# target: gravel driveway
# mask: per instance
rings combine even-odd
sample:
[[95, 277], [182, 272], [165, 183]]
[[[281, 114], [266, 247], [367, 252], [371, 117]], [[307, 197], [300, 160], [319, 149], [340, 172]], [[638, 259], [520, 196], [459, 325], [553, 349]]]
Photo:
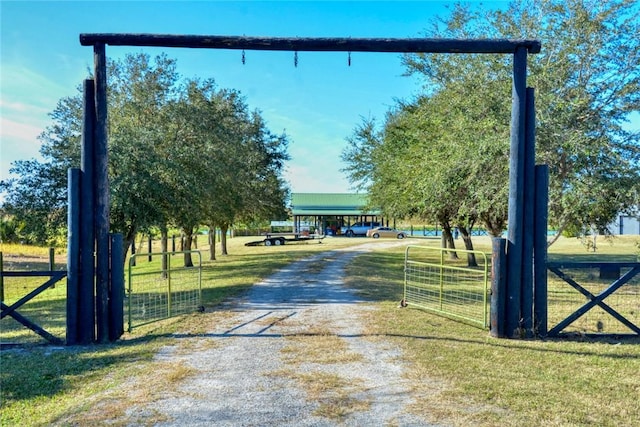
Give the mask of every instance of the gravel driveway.
[[[154, 424], [160, 426], [381, 426], [385, 425], [424, 426], [431, 424], [407, 412], [407, 406], [412, 403], [411, 385], [403, 376], [403, 364], [400, 351], [379, 337], [367, 336], [364, 316], [372, 308], [343, 285], [344, 266], [357, 255], [372, 248], [371, 243], [322, 253], [294, 263], [257, 284], [239, 301], [228, 307], [230, 315], [198, 339], [198, 343], [185, 352], [178, 344], [165, 348], [157, 355], [159, 361], [184, 364], [196, 372], [180, 382], [171, 395], [133, 410], [156, 414]], [[374, 246], [403, 244], [395, 242], [376, 242]]]

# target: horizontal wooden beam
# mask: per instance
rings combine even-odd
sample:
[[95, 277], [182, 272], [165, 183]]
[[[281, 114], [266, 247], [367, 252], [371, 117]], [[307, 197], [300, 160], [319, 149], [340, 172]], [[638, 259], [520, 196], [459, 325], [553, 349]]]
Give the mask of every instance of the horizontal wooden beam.
[[608, 267], [635, 268], [640, 268], [640, 262], [626, 261], [621, 262], [609, 261], [587, 261], [583, 262], [577, 261], [568, 261], [566, 262], [561, 261], [557, 262], [547, 262], [547, 268], [566, 269], [580, 269]]
[[374, 52], [417, 53], [459, 53], [506, 54], [513, 53], [519, 48], [524, 47], [531, 53], [540, 53], [541, 43], [537, 40], [487, 39], [444, 39], [422, 38], [297, 38], [196, 35], [141, 34], [84, 33], [80, 35], [80, 45], [87, 46], [102, 44], [116, 46], [139, 46], [250, 50], [293, 51]]

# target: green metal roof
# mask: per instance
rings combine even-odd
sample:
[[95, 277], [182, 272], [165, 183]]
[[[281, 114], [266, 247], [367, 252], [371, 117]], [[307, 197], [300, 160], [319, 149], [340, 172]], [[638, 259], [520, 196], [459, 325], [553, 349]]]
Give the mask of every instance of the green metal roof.
[[368, 202], [368, 194], [346, 193], [292, 193], [291, 198], [291, 207], [293, 215], [297, 215], [301, 216], [308, 215], [322, 215], [327, 216], [332, 215], [380, 215], [380, 209], [374, 209], [364, 210]]

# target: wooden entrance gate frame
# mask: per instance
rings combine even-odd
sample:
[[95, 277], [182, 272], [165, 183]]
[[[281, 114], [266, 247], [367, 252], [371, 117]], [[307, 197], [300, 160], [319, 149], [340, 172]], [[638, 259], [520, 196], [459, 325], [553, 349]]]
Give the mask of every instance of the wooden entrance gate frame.
[[[91, 190], [83, 186], [83, 191], [92, 191], [95, 202], [93, 209], [80, 209], [79, 223], [91, 224], [91, 231], [80, 238], [74, 251], [91, 255], [95, 244], [95, 270], [96, 330], [98, 343], [116, 339], [121, 335], [120, 325], [111, 326], [109, 308], [123, 305], [116, 300], [123, 297], [109, 294], [118, 286], [113, 284], [109, 272], [110, 258], [109, 239], [109, 183], [107, 173], [107, 98], [106, 45], [117, 46], [161, 47], [246, 50], [330, 52], [425, 53], [452, 54], [513, 54], [512, 101], [509, 176], [508, 238], [494, 247], [493, 259], [500, 265], [506, 266], [504, 275], [495, 274], [492, 298], [492, 335], [503, 337], [530, 336], [537, 330], [546, 334], [546, 252], [548, 168], [544, 165], [535, 166], [535, 122], [534, 89], [526, 87], [527, 67], [527, 55], [541, 52], [541, 44], [538, 40], [512, 39], [350, 38], [293, 38], [198, 35], [84, 33], [78, 37], [82, 46], [93, 46], [94, 60], [94, 81], [85, 80], [85, 112], [83, 136], [87, 150], [93, 150], [95, 161], [82, 167], [92, 168], [93, 182]], [[78, 266], [68, 270], [71, 281], [78, 279], [80, 273]], [[94, 286], [85, 278], [79, 288]], [[95, 98], [86, 96], [88, 92], [95, 94]], [[90, 316], [85, 313], [85, 322]]]

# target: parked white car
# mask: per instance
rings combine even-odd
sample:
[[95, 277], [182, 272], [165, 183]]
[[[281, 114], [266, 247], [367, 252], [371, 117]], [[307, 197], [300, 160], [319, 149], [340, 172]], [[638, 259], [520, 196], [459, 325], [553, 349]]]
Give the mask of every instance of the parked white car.
[[364, 222], [359, 222], [355, 223], [348, 227], [341, 227], [341, 234], [348, 237], [352, 237], [356, 235], [360, 235], [365, 236], [368, 230], [381, 226], [379, 222], [366, 221]]

